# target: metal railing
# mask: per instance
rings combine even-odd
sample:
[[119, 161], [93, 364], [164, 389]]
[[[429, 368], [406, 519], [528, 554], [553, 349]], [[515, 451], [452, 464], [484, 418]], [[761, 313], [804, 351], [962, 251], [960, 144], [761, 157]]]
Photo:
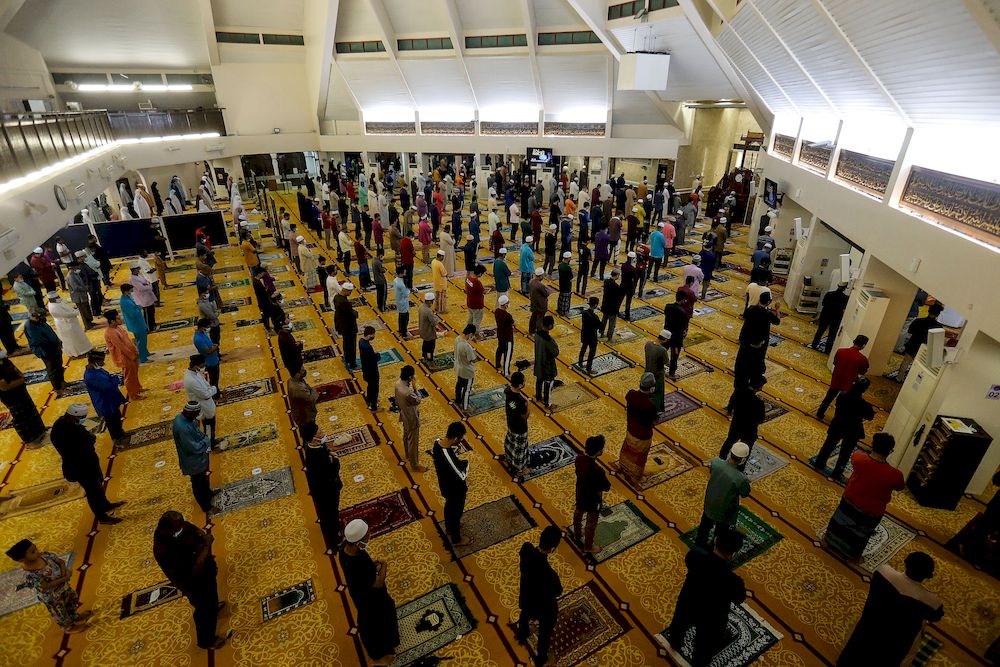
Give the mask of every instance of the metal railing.
[[115, 140], [215, 132], [224, 137], [226, 132], [221, 109], [199, 109], [143, 112], [110, 112], [103, 110], [50, 113], [3, 113], [0, 117], [0, 183], [24, 176], [45, 167], [111, 143]]

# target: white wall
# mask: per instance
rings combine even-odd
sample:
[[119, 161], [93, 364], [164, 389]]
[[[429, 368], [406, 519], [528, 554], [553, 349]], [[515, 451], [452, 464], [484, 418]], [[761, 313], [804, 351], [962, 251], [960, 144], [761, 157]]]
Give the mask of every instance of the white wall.
[[[824, 293], [837, 286], [830, 284], [830, 273], [839, 266], [839, 255], [850, 252], [850, 245], [823, 225], [817, 221], [812, 227], [807, 239], [797, 244], [788, 278], [788, 282], [784, 293], [786, 301], [793, 307], [797, 306], [805, 275], [812, 277], [812, 286], [821, 289]], [[808, 225], [808, 220], [804, 220], [804, 225]]]
[[[280, 128], [282, 134], [305, 133], [318, 133], [319, 129], [314, 104], [310, 106], [306, 72], [301, 63], [224, 63], [212, 68], [217, 100], [220, 107], [224, 108], [224, 116], [228, 134], [255, 135], [271, 134], [274, 128]], [[315, 142], [309, 147], [301, 147], [297, 150], [315, 149]]]
[[0, 33], [0, 110], [6, 112], [25, 111], [20, 100], [27, 99], [50, 99], [55, 110], [58, 106], [49, 70], [40, 52], [24, 43], [4, 33]]

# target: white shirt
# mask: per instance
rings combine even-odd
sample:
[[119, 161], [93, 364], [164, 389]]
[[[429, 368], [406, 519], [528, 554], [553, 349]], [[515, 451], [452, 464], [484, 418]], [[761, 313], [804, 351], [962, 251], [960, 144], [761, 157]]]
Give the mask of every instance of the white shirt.
[[147, 259], [139, 257], [138, 261], [140, 266], [140, 273], [152, 284], [158, 282], [158, 277], [155, 269]]
[[56, 243], [56, 252], [60, 257], [60, 261], [64, 264], [70, 264], [73, 260], [73, 256], [69, 249], [65, 244], [61, 243]]
[[189, 401], [197, 401], [201, 408], [201, 418], [210, 419], [214, 417], [216, 413], [216, 405], [213, 397], [217, 389], [200, 373], [190, 368], [184, 372], [183, 380], [183, 384], [187, 397]]
[[760, 285], [756, 283], [750, 283], [747, 287], [746, 292], [748, 299], [748, 306], [759, 305], [760, 297], [764, 293], [771, 293], [769, 287]]
[[488, 216], [488, 226], [490, 234], [497, 229], [500, 223], [499, 215], [495, 212], [491, 211]]
[[341, 293], [341, 286], [335, 274], [331, 274], [327, 278], [325, 287], [332, 307], [333, 298]]

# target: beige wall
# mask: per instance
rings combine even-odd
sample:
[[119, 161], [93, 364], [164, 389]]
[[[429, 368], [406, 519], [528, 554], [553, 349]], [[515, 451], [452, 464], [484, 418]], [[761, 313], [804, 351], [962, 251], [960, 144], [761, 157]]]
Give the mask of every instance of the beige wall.
[[301, 63], [225, 63], [212, 68], [218, 105], [223, 108], [227, 133], [242, 135], [264, 135], [272, 133], [274, 128], [279, 128], [282, 134], [319, 132], [314, 105], [310, 107], [306, 73]]
[[724, 173], [733, 143], [748, 131], [760, 132], [760, 129], [749, 110], [745, 109], [697, 109], [694, 115], [692, 134], [690, 144], [679, 146], [674, 181], [678, 189], [690, 188], [693, 180], [699, 173], [704, 175], [703, 184], [705, 188], [715, 185]]
[[25, 110], [20, 102], [24, 99], [51, 99], [52, 108], [56, 110], [58, 106], [49, 70], [40, 52], [6, 34], [0, 34], [0, 110], [7, 112], [21, 112]]

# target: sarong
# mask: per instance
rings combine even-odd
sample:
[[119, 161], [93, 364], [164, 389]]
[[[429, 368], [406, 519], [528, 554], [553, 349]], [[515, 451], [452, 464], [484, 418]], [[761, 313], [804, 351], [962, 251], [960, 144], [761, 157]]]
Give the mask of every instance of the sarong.
[[504, 452], [509, 468], [515, 474], [527, 466], [528, 459], [528, 453], [529, 441], [527, 432], [521, 434], [508, 431], [504, 441]]
[[618, 465], [620, 470], [634, 480], [642, 479], [652, 439], [640, 439], [626, 432], [619, 457]]
[[828, 525], [826, 531], [825, 538], [829, 546], [841, 553], [845, 557], [852, 560], [860, 559], [869, 540], [876, 530], [882, 517], [869, 515], [842, 498]]

